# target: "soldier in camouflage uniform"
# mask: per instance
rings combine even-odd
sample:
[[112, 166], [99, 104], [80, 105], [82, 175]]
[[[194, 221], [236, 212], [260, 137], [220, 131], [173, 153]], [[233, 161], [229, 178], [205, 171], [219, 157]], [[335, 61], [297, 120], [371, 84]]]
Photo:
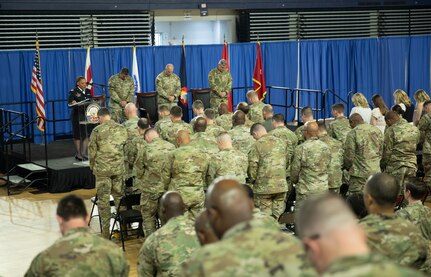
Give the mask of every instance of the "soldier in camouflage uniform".
[[208, 215], [207, 210], [203, 210], [197, 217], [195, 223], [195, 231], [201, 246], [203, 246], [219, 241], [219, 240], [215, 234], [209, 223]]
[[220, 152], [215, 154], [211, 157], [211, 161], [209, 165], [207, 177], [207, 185], [210, 185], [214, 179], [218, 177], [225, 176], [229, 176], [234, 177], [242, 184], [246, 184], [248, 161], [248, 157], [243, 153], [238, 150], [235, 150], [232, 145], [232, 141], [230, 135], [226, 133], [221, 133], [217, 138], [217, 144]]
[[169, 106], [162, 104], [164, 105], [160, 105], [158, 109], [158, 120], [155, 124], [155, 128], [159, 134], [160, 134], [163, 127], [162, 126], [166, 123], [171, 122], [170, 115], [170, 109], [167, 107]]
[[210, 244], [197, 250], [183, 268], [182, 276], [276, 276], [299, 276], [303, 271], [302, 263], [305, 256], [300, 243], [294, 236], [288, 235], [275, 229], [269, 228], [262, 221], [252, 220], [252, 206], [246, 192], [237, 181], [223, 179], [209, 188], [206, 202], [209, 221], [220, 242]]
[[417, 163], [416, 150], [420, 137], [420, 133], [418, 128], [406, 122], [402, 122], [399, 115], [395, 112], [389, 110], [385, 115], [386, 127], [384, 135], [383, 153], [380, 165], [383, 171], [395, 177], [399, 181], [400, 187], [400, 195], [404, 193], [404, 180], [407, 178], [416, 176]]
[[[146, 130], [150, 127], [146, 118], [140, 118], [137, 124], [138, 127], [135, 135], [132, 136], [132, 139], [127, 141], [124, 148], [126, 164], [132, 164], [132, 176], [134, 177], [133, 182], [133, 186], [140, 191], [142, 186], [142, 183], [138, 177], [137, 179], [137, 171], [136, 162], [139, 156], [139, 149], [143, 149], [147, 143], [144, 138], [144, 134]], [[130, 133], [129, 134], [130, 137]]]
[[210, 105], [212, 109], [217, 109], [221, 102], [227, 103], [228, 99], [228, 94], [232, 88], [232, 77], [230, 73], [226, 68], [227, 64], [226, 60], [222, 59], [218, 63], [217, 67], [211, 70], [208, 75], [208, 80], [209, 86], [211, 90], [210, 95]]
[[169, 109], [177, 105], [178, 99], [181, 89], [181, 85], [179, 77], [173, 72], [175, 67], [171, 64], [167, 64], [164, 71], [159, 74], [156, 78], [155, 83], [156, 81], [156, 89], [158, 93], [158, 106], [167, 105]]
[[250, 134], [250, 128], [244, 125], [246, 116], [242, 111], [236, 111], [232, 118], [233, 127], [228, 133], [231, 137], [234, 149], [238, 150], [247, 155], [248, 156], [249, 151], [254, 143], [254, 139]]
[[237, 104], [236, 111], [242, 111], [246, 116], [245, 122], [244, 125], [249, 128], [254, 124], [254, 122], [250, 120], [248, 115], [250, 111], [250, 106], [245, 102], [240, 102]]
[[125, 112], [127, 120], [122, 123], [126, 130], [128, 135], [128, 138], [124, 147], [125, 165], [126, 173], [125, 178], [126, 182], [132, 182], [133, 184], [133, 179], [136, 175], [133, 169], [134, 162], [136, 158], [137, 151], [136, 146], [136, 141], [143, 138], [139, 133], [137, 124], [140, 118], [137, 115], [137, 109], [134, 103], [128, 103], [125, 107]]
[[177, 106], [173, 106], [170, 112], [170, 116], [171, 122], [168, 122], [161, 125], [161, 130], [160, 134], [161, 138], [175, 145], [176, 135], [179, 130], [185, 130], [191, 133], [192, 131], [189, 124], [185, 123], [182, 119], [182, 111], [181, 107]]
[[173, 151], [173, 156], [171, 162], [171, 180], [169, 186], [169, 190], [177, 191], [182, 195], [186, 208], [194, 219], [203, 207], [204, 201], [204, 192], [205, 180], [208, 168], [208, 156], [199, 149], [190, 145], [190, 134], [185, 130], [180, 130], [177, 135], [176, 142], [178, 148]]
[[325, 123], [319, 123], [319, 140], [325, 143], [329, 148], [331, 160], [329, 167], [328, 178], [328, 186], [329, 190], [335, 193], [338, 193], [342, 183], [342, 179], [343, 173], [342, 169], [343, 161], [343, 143], [329, 136], [326, 129]]
[[330, 136], [336, 139], [344, 144], [345, 141], [348, 133], [350, 132], [351, 128], [349, 122], [349, 121], [344, 115], [344, 105], [340, 103], [339, 103], [332, 105], [332, 114], [334, 118], [334, 121], [330, 122], [329, 126], [327, 131], [329, 135]]
[[100, 125], [95, 128], [90, 136], [89, 153], [89, 166], [96, 178], [96, 192], [98, 199], [98, 207], [102, 225], [102, 233], [105, 238], [109, 238], [110, 229], [109, 231], [111, 214], [110, 201], [110, 195], [113, 195], [117, 207], [123, 194], [125, 166], [124, 165], [124, 146], [127, 140], [127, 132], [125, 128], [111, 120], [109, 111], [105, 108], [101, 108], [98, 113]]
[[129, 272], [129, 266], [126, 258], [121, 250], [113, 243], [93, 233], [88, 227], [89, 216], [86, 210], [85, 205], [82, 199], [74, 195], [68, 195], [60, 200], [57, 209], [57, 220], [59, 224], [60, 230], [63, 236], [54, 242], [52, 246], [37, 255], [33, 260], [25, 275], [26, 277], [49, 276], [96, 276], [127, 277]]
[[193, 221], [186, 215], [184, 215], [184, 204], [180, 194], [173, 192], [166, 192], [163, 196], [160, 203], [161, 209], [161, 216], [165, 224], [158, 230], [147, 238], [140, 250], [137, 262], [138, 264], [138, 276], [142, 277], [159, 276], [180, 276], [181, 266], [200, 246], [193, 227]]
[[210, 108], [209, 108], [204, 111], [204, 118], [206, 119], [207, 123], [207, 127], [205, 131], [210, 137], [216, 137], [220, 134], [226, 131], [221, 127], [215, 124], [214, 125], [215, 115], [216, 115], [214, 110]]
[[192, 129], [195, 122], [198, 117], [204, 117], [204, 105], [202, 101], [201, 100], [197, 100], [193, 102], [192, 107], [193, 113], [195, 116], [190, 122]]
[[273, 126], [272, 122], [273, 114], [273, 109], [271, 105], [267, 104], [266, 103], [262, 109], [262, 113], [264, 120], [263, 125], [267, 131], [268, 132], [272, 131], [274, 127]]
[[122, 124], [126, 129], [131, 130], [136, 130], [137, 128], [137, 123], [139, 119], [139, 118], [137, 114], [137, 109], [135, 104], [133, 103], [129, 103], [125, 105], [125, 110], [126, 120]]
[[[431, 218], [431, 209], [423, 204], [422, 201], [428, 193], [428, 187], [424, 183], [417, 181], [410, 181], [410, 180], [406, 182], [404, 197], [407, 200], [408, 204], [407, 206], [401, 209], [396, 212], [397, 217], [403, 218], [408, 220], [414, 224], [420, 227], [421, 231], [431, 229], [430, 221], [425, 219]], [[422, 233], [426, 239], [431, 239], [423, 231]]]
[[133, 80], [129, 75], [129, 70], [126, 68], [122, 68], [119, 74], [111, 76], [108, 82], [108, 88], [110, 96], [109, 106], [112, 118], [115, 122], [120, 123], [126, 119], [125, 111], [125, 107], [128, 103], [133, 102], [135, 88]]
[[420, 142], [423, 143], [423, 149], [422, 162], [424, 170], [424, 181], [428, 187], [431, 187], [431, 101], [429, 100], [424, 102], [423, 109], [425, 113], [421, 118], [418, 124], [418, 128], [420, 131]]
[[369, 124], [365, 124], [360, 114], [354, 113], [349, 120], [352, 129], [347, 136], [344, 147], [344, 157], [343, 166], [349, 173], [349, 194], [358, 193], [362, 192], [363, 188], [368, 177], [374, 173], [380, 172], [380, 162], [383, 146], [382, 132], [376, 127]]
[[297, 146], [294, 153], [291, 166], [291, 182], [296, 185], [296, 208], [300, 208], [302, 201], [314, 194], [324, 193], [328, 191], [328, 186], [331, 157], [329, 147], [323, 142], [318, 139], [318, 126], [316, 122], [307, 122], [304, 126], [304, 138], [307, 140], [302, 144]]
[[249, 90], [246, 95], [250, 110], [247, 115], [250, 120], [254, 123], [262, 123], [264, 122], [264, 118], [262, 112], [262, 110], [265, 105], [259, 98], [257, 93], [253, 90]]
[[232, 119], [233, 113], [229, 112], [229, 109], [227, 104], [225, 103], [220, 103], [218, 110], [219, 115], [215, 120], [215, 124], [223, 128], [225, 131], [229, 131], [232, 127]]
[[285, 200], [288, 189], [288, 185], [286, 179], [286, 174], [289, 167], [289, 161], [292, 159], [287, 150], [286, 145], [281, 139], [267, 134], [266, 130], [261, 123], [256, 123], [251, 128], [250, 133], [256, 141], [251, 148], [248, 157], [249, 162], [248, 173], [249, 180], [252, 185], [255, 196], [256, 206], [265, 213], [272, 215], [277, 221], [285, 209]]
[[196, 121], [193, 127], [194, 134], [192, 135], [191, 139], [190, 146], [194, 147], [198, 149], [204, 153], [210, 156], [215, 154], [219, 152], [215, 138], [207, 133], [205, 131], [207, 127], [207, 123], [205, 118], [201, 117], [199, 117]]
[[137, 175], [141, 184], [141, 212], [143, 219], [144, 231], [146, 238], [156, 230], [157, 213], [159, 205], [159, 200], [165, 191], [166, 191], [170, 181], [170, 164], [172, 157], [172, 152], [176, 149], [174, 145], [161, 139], [155, 129], [147, 129], [144, 135], [146, 143], [145, 147], [139, 148], [138, 153], [138, 158], [135, 164]]
[[386, 258], [377, 254], [371, 252], [367, 245], [362, 229], [358, 226], [356, 217], [352, 212], [343, 199], [336, 195], [332, 194], [325, 194], [312, 197], [305, 200], [300, 211], [295, 213], [295, 220], [297, 232], [303, 243], [304, 247], [307, 251], [309, 260], [319, 274], [319, 276], [343, 277], [350, 276], [395, 276], [399, 277], [422, 276], [419, 272], [399, 266]]
[[396, 217], [394, 213], [394, 207], [399, 191], [399, 186], [395, 178], [385, 173], [376, 173], [369, 178], [366, 183], [364, 189], [364, 202], [369, 215], [359, 221], [364, 228], [366, 233], [368, 244], [372, 251], [379, 253], [402, 265], [418, 269], [422, 268], [428, 256], [428, 242], [423, 238], [419, 229], [408, 220]]
[[298, 145], [303, 143], [305, 140], [305, 138], [303, 134], [303, 131], [307, 122], [311, 122], [315, 120], [314, 119], [312, 109], [310, 106], [305, 106], [301, 111], [301, 118], [304, 125], [303, 125], [299, 127], [295, 130], [295, 134], [297, 137], [298, 141]]

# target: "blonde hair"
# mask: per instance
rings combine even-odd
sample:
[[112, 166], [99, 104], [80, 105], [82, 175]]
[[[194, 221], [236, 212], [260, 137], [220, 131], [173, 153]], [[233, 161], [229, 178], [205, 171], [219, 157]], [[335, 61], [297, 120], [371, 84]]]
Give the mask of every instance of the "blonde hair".
[[424, 102], [430, 100], [430, 98], [428, 94], [422, 89], [420, 89], [415, 92], [414, 97], [415, 101], [421, 103], [419, 102]]
[[352, 96], [352, 100], [353, 104], [357, 107], [369, 108], [369, 105], [367, 100], [363, 94], [359, 92], [357, 92]]
[[412, 105], [411, 101], [409, 97], [406, 93], [406, 92], [401, 89], [396, 89], [393, 94], [395, 101], [396, 104], [400, 104], [401, 103], [408, 107]]

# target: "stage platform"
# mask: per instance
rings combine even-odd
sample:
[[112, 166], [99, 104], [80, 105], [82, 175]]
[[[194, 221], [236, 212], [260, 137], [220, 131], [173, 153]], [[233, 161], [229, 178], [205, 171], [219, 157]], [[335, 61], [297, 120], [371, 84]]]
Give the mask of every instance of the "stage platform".
[[[47, 187], [48, 192], [54, 193], [67, 192], [78, 189], [90, 189], [95, 187], [95, 178], [91, 171], [87, 162], [80, 162], [74, 158], [74, 146], [72, 140], [66, 140], [62, 141], [58, 141], [48, 144], [48, 163], [47, 168], [49, 177]], [[25, 160], [23, 153], [23, 146], [20, 144], [14, 146], [12, 153], [9, 156], [14, 163], [19, 163], [32, 162], [43, 167], [46, 167], [45, 156], [45, 150], [44, 145], [31, 144], [31, 160]]]

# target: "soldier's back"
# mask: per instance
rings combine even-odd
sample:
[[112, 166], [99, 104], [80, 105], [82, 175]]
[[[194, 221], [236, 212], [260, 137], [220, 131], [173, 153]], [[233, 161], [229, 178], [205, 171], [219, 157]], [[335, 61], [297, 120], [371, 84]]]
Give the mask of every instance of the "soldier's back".
[[166, 116], [161, 118], [155, 123], [155, 127], [158, 133], [161, 134], [162, 128], [163, 130], [163, 125], [166, 123], [171, 122], [171, 120], [169, 116]]
[[132, 118], [131, 118], [122, 123], [123, 126], [128, 130], [132, 130], [137, 129], [137, 123], [139, 120], [139, 118], [138, 117], [134, 117]]
[[119, 247], [113, 243], [93, 233], [87, 228], [75, 228], [67, 232], [50, 247], [36, 256], [25, 276], [69, 276], [73, 277], [90, 276], [117, 276], [124, 277], [128, 276], [129, 268], [128, 263], [123, 253]]
[[396, 214], [398, 217], [406, 219], [413, 223], [413, 224], [418, 225], [422, 220], [422, 219], [431, 217], [431, 209], [428, 207], [422, 204], [422, 202], [415, 202], [417, 203], [410, 204], [403, 208], [397, 211]]
[[215, 124], [221, 127], [226, 131], [229, 131], [231, 128], [232, 130], [232, 118], [233, 114], [232, 113], [228, 113], [218, 116], [215, 120]]
[[343, 153], [343, 146], [342, 142], [338, 141], [337, 139], [333, 138], [328, 135], [318, 138], [322, 141], [328, 146], [330, 150], [331, 160], [329, 167], [328, 186], [331, 189], [337, 189], [341, 186], [342, 180], [342, 175]]
[[431, 113], [428, 113], [421, 117], [421, 118], [418, 125], [418, 129], [420, 130], [421, 134], [421, 140], [423, 143], [423, 148], [424, 154], [431, 154]]
[[207, 125], [207, 127], [205, 131], [210, 137], [214, 137], [215, 138], [220, 134], [226, 131], [221, 127], [215, 124], [210, 124], [212, 125]]
[[360, 224], [364, 227], [366, 234], [368, 244], [372, 251], [388, 257], [401, 265], [412, 267], [418, 269], [422, 267], [427, 258], [428, 252], [428, 243], [422, 236], [418, 227], [414, 225], [406, 219], [398, 218], [394, 215], [383, 215], [371, 214], [360, 220]]
[[176, 136], [179, 130], [185, 130], [192, 134], [192, 131], [190, 125], [181, 120], [181, 121], [172, 122], [168, 122], [165, 124], [161, 125], [162, 129], [160, 133], [160, 136], [165, 140], [173, 144], [177, 143], [176, 142]]
[[205, 132], [198, 132], [192, 135], [190, 145], [209, 155], [211, 155], [219, 152], [219, 151], [215, 138], [211, 136]]
[[304, 272], [302, 259], [304, 255], [301, 244], [295, 237], [266, 226], [260, 221], [252, 220], [251, 221], [239, 223], [226, 232], [221, 241], [206, 246], [195, 252], [185, 266], [183, 273], [184, 276], [236, 276], [240, 277], [245, 276], [298, 276]]
[[265, 104], [263, 102], [259, 101], [249, 105], [250, 109], [247, 115], [250, 120], [254, 123], [262, 123], [264, 120], [262, 112], [262, 110]]
[[194, 229], [194, 222], [186, 215], [182, 215], [170, 219], [164, 226], [148, 237], [139, 251], [138, 262], [138, 271], [141, 276], [180, 276], [181, 266], [200, 246]]
[[328, 134], [332, 137], [343, 143], [345, 142], [347, 135], [351, 129], [350, 124], [348, 119], [344, 117], [340, 117], [342, 118], [335, 119], [334, 121], [330, 122], [328, 129]]
[[248, 157], [243, 153], [238, 150], [232, 149], [225, 149], [212, 156], [212, 159], [209, 165], [208, 175], [210, 176], [207, 182], [208, 186], [215, 178], [222, 176], [232, 176], [236, 178], [242, 184], [246, 183], [247, 172], [248, 162]]
[[248, 155], [249, 152], [251, 147], [255, 141], [253, 137], [250, 134], [250, 128], [243, 125], [239, 125], [234, 127], [227, 133], [231, 136], [232, 140], [233, 147], [247, 155]]
[[207, 155], [200, 150], [190, 145], [184, 145], [174, 150], [172, 154], [173, 154], [171, 169], [171, 174], [172, 178], [170, 184], [170, 189], [179, 191], [180, 188], [190, 188], [197, 191], [203, 188], [204, 180], [207, 171], [208, 163], [208, 159]]

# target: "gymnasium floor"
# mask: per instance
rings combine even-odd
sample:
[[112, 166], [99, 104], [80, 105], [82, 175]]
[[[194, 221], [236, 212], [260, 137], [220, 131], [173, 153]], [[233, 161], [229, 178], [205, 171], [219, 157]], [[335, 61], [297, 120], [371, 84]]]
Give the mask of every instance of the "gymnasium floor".
[[[7, 277], [12, 277], [23, 276], [30, 264], [32, 260], [38, 253], [51, 245], [55, 240], [61, 236], [55, 216], [57, 203], [61, 198], [70, 193], [52, 194], [48, 193], [36, 194], [27, 191], [20, 194], [8, 197], [5, 187], [0, 187], [0, 276]], [[126, 255], [129, 261], [130, 267], [130, 272], [129, 276], [137, 276], [136, 265], [136, 259], [143, 240], [130, 237], [126, 242]], [[78, 190], [71, 192], [82, 197], [85, 201], [89, 213], [91, 206], [90, 198], [95, 195], [95, 189], [88, 190]], [[98, 233], [99, 231], [99, 226], [97, 218], [91, 222], [91, 229]], [[115, 241], [119, 248], [121, 248], [121, 241]]]

